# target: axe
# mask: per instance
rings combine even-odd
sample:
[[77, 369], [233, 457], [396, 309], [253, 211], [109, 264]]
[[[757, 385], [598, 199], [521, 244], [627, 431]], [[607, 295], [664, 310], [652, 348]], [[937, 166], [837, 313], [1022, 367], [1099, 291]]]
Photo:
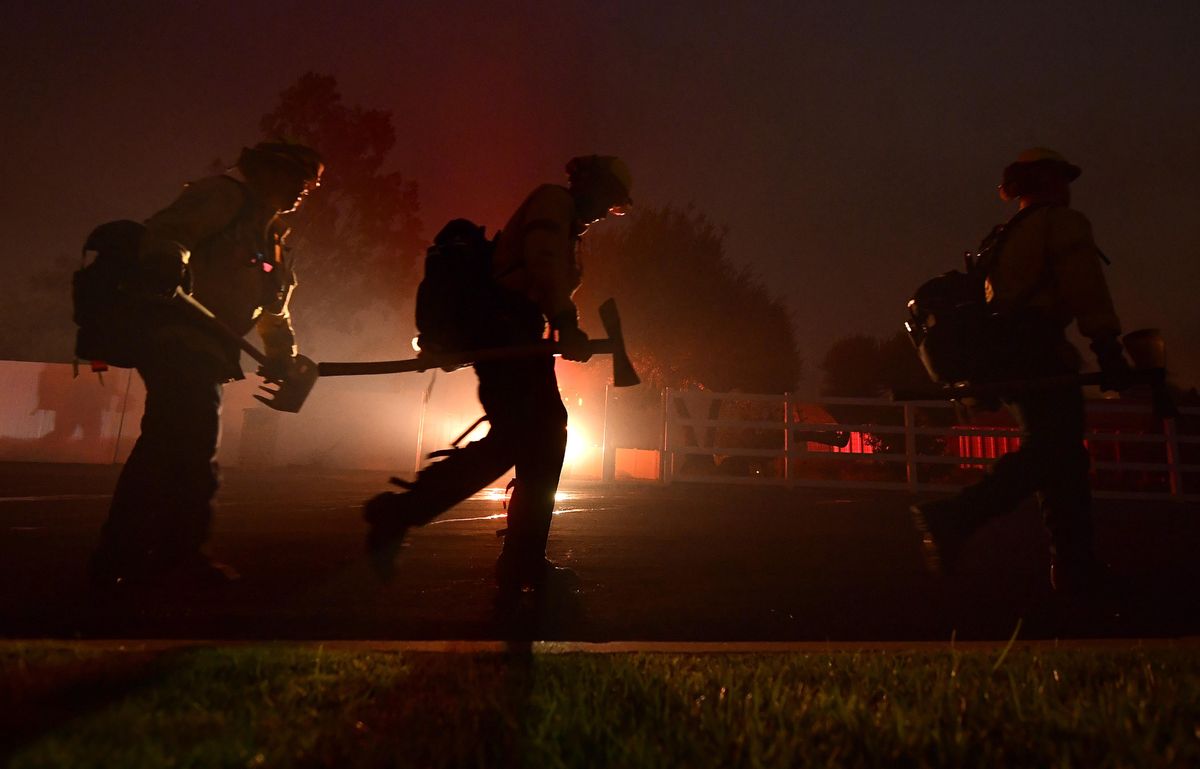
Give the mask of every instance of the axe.
[[[991, 398], [1077, 386], [1100, 385], [1104, 383], [1104, 375], [1101, 371], [1030, 379], [973, 383], [966, 380], [934, 389], [894, 389], [892, 395], [893, 401], [938, 400], [964, 401], [968, 399]], [[1133, 364], [1131, 385], [1149, 385], [1156, 416], [1165, 419], [1174, 418], [1179, 413], [1166, 386], [1165, 345], [1158, 329], [1143, 329], [1124, 335], [1122, 342]]]
[[[548, 340], [530, 344], [463, 351], [423, 354], [414, 359], [361, 362], [323, 362], [316, 365], [320, 376], [353, 376], [425, 371], [436, 368], [452, 368], [477, 362], [507, 360], [561, 354], [556, 344]], [[589, 340], [588, 345], [592, 354], [608, 354], [613, 356], [613, 380], [616, 387], [627, 387], [639, 384], [640, 380], [626, 352], [620, 320], [615, 301], [609, 298], [599, 308], [600, 317], [608, 338]]]
[[[275, 379], [269, 374], [266, 378], [268, 384], [276, 384], [275, 390], [264, 385], [259, 388], [267, 396], [256, 394], [255, 398], [269, 407], [281, 411], [295, 413], [299, 411], [318, 378], [317, 364], [305, 356], [297, 355], [292, 360], [292, 364], [283, 378]], [[171, 299], [202, 327], [220, 338], [234, 343], [267, 370], [274, 367], [279, 362], [269, 358], [246, 339], [234, 333], [206, 307], [193, 297], [178, 288]]]

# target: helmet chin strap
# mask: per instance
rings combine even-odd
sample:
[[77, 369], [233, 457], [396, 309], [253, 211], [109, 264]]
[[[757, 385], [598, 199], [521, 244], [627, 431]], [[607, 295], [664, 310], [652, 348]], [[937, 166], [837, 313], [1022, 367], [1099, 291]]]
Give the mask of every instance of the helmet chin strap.
[[608, 214], [608, 207], [601, 205], [596, 197], [577, 191], [573, 191], [576, 202], [576, 209], [579, 221], [584, 228], [605, 218]]

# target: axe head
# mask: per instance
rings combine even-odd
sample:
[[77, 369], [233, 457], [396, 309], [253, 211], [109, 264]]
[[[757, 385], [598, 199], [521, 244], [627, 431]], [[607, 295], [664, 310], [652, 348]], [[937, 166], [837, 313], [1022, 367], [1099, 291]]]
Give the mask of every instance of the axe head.
[[626, 352], [618, 310], [614, 299], [610, 298], [598, 307], [601, 320], [612, 346], [613, 383], [617, 387], [626, 387], [638, 385], [641, 381]]
[[[293, 359], [291, 368], [285, 378], [280, 380], [269, 380], [259, 388], [267, 396], [255, 394], [255, 398], [272, 409], [292, 413], [297, 413], [307, 398], [319, 376], [317, 364], [306, 356], [298, 355]], [[275, 389], [270, 388], [266, 384], [276, 384]]]

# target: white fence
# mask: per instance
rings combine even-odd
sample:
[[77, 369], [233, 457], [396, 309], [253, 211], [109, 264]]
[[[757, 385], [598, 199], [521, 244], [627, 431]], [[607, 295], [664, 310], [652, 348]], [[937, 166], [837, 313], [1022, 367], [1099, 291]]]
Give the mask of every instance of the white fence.
[[[883, 399], [833, 398], [801, 403], [788, 395], [726, 394], [668, 390], [664, 395], [664, 421], [660, 476], [665, 482], [764, 483], [798, 486], [915, 491], [951, 490], [960, 487], [1004, 452], [993, 445], [982, 455], [962, 451], [965, 439], [1002, 443], [1005, 449], [1020, 439], [1017, 427], [1000, 424], [954, 424], [953, 405], [940, 401], [899, 403]], [[1180, 434], [1175, 421], [1155, 419], [1148, 404], [1090, 401], [1087, 407], [1089, 426], [1085, 439], [1092, 454], [1097, 498], [1200, 500], [1200, 465], [1183, 461], [1200, 455], [1200, 435]], [[828, 412], [868, 412], [876, 418], [838, 423]], [[735, 472], [697, 471], [691, 458], [703, 458], [705, 471], [735, 461]], [[846, 449], [831, 448], [819, 441], [849, 433]], [[1181, 409], [1184, 419], [1200, 416], [1200, 408]], [[819, 413], [823, 421], [813, 421], [809, 414]]]
[[[723, 394], [670, 390], [662, 393], [660, 416], [640, 398], [638, 408], [622, 408], [615, 394], [607, 392], [601, 412], [592, 413], [570, 402], [576, 448], [564, 469], [564, 478], [655, 479], [665, 482], [769, 483], [801, 486], [918, 491], [953, 489], [969, 481], [1020, 439], [1012, 423], [955, 424], [953, 407], [943, 402], [894, 403], [888, 400], [841, 398], [806, 403], [787, 395]], [[255, 383], [246, 380], [226, 387], [221, 463], [237, 465], [281, 465], [407, 471], [422, 453], [444, 446], [479, 414], [472, 375], [444, 376], [431, 401], [424, 398], [427, 380], [391, 378], [359, 382], [324, 382], [301, 415], [280, 415], [254, 402]], [[69, 365], [4, 361], [0, 365], [0, 461], [109, 463], [123, 461], [137, 436], [144, 391], [138, 378], [128, 371], [112, 371], [101, 380], [87, 375], [75, 378]], [[1102, 401], [1089, 403], [1089, 441], [1098, 496], [1200, 501], [1200, 437], [1171, 422], [1155, 421], [1147, 404]], [[1200, 409], [1190, 408], [1179, 425], [1200, 423]], [[828, 446], [834, 435], [848, 439], [844, 450]]]
[[[418, 439], [418, 420], [423, 411], [428, 411], [424, 433], [426, 451], [441, 447], [477, 416], [478, 404], [460, 414], [453, 410], [461, 400], [450, 387], [423, 406], [424, 378], [360, 378], [368, 381], [321, 381], [301, 414], [282, 414], [260, 405], [254, 398], [259, 380], [252, 376], [224, 387], [219, 458], [223, 466], [286, 466], [381, 470], [394, 473], [414, 469]], [[84, 369], [77, 378], [69, 364], [0, 361], [0, 461], [108, 464], [124, 461], [138, 436], [146, 392], [139, 376], [127, 369], [114, 369], [99, 377]]]

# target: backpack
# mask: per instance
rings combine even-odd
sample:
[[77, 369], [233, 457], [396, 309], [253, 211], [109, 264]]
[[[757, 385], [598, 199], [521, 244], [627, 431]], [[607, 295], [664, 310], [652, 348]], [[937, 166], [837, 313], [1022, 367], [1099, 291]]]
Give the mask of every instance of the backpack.
[[492, 276], [492, 258], [498, 235], [488, 240], [484, 227], [462, 218], [448, 222], [435, 237], [426, 254], [423, 278], [418, 287], [416, 306], [416, 322], [420, 350], [431, 352], [463, 351], [497, 344], [497, 319], [502, 314], [505, 301], [504, 292]]
[[[82, 265], [72, 277], [73, 320], [77, 326], [75, 359], [91, 361], [93, 370], [102, 371], [109, 366], [134, 368], [141, 358], [153, 331], [164, 324], [190, 322], [188, 314], [173, 304], [151, 296], [143, 284], [143, 276], [138, 254], [146, 226], [132, 220], [118, 220], [99, 225], [88, 236], [83, 247]], [[253, 201], [246, 195], [237, 214], [218, 232], [196, 249], [202, 248], [218, 238], [230, 238], [253, 208]], [[181, 286], [186, 293], [191, 291], [191, 274], [185, 270]], [[241, 189], [243, 185], [235, 180], [229, 180]], [[88, 253], [95, 253], [89, 262]]]
[[[998, 379], [1004, 375], [1023, 340], [1015, 331], [1014, 318], [994, 313], [986, 301], [985, 280], [1000, 254], [1007, 235], [1015, 224], [1041, 206], [1032, 206], [1021, 210], [1005, 224], [996, 226], [983, 241], [975, 254], [967, 253], [966, 271], [953, 270], [927, 281], [916, 290], [908, 303], [910, 318], [903, 324], [931, 380], [944, 386], [963, 381], [979, 382]], [[1011, 304], [1017, 309], [1038, 292], [1052, 276], [1048, 264], [1044, 273], [1024, 295]]]
[[[145, 230], [144, 225], [130, 220], [119, 220], [100, 225], [90, 233], [83, 247], [83, 263], [72, 279], [73, 321], [78, 326], [74, 353], [77, 359], [91, 361], [95, 370], [102, 370], [108, 366], [135, 367], [146, 338], [147, 330], [145, 301], [140, 298], [136, 291], [139, 276], [138, 248]], [[96, 253], [91, 262], [86, 261], [90, 251]]]

